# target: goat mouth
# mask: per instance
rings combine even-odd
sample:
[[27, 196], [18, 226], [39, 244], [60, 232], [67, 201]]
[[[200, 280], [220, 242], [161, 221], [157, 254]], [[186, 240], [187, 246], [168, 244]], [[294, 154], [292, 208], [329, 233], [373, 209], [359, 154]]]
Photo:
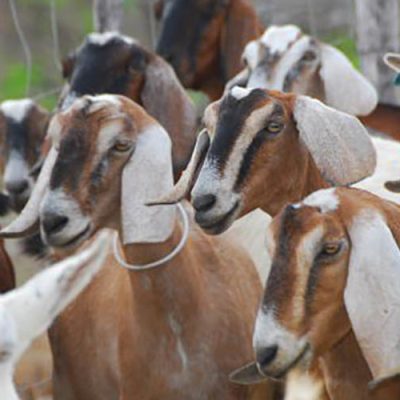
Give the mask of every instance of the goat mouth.
[[239, 199], [235, 203], [230, 210], [221, 216], [216, 218], [211, 221], [207, 221], [202, 219], [200, 214], [196, 212], [195, 219], [196, 221], [205, 232], [213, 235], [217, 235], [223, 232], [230, 227], [234, 220], [237, 215], [240, 205]]
[[276, 372], [272, 373], [266, 371], [259, 366], [259, 369], [262, 374], [271, 378], [279, 380], [283, 379], [287, 374], [288, 372], [300, 364], [306, 357], [310, 352], [311, 351], [311, 347], [309, 343], [306, 343], [302, 350], [300, 352], [293, 361], [288, 364], [287, 366], [280, 370]]
[[46, 239], [46, 243], [51, 246], [54, 247], [61, 249], [66, 249], [75, 247], [80, 244], [86, 239], [90, 236], [91, 231], [92, 231], [90, 222], [88, 223], [86, 227], [77, 234], [71, 238], [70, 238], [65, 242], [61, 243], [60, 241]]

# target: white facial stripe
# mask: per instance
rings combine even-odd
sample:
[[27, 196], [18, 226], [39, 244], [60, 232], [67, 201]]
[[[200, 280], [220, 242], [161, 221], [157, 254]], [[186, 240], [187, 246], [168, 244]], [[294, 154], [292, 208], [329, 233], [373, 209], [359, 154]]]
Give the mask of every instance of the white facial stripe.
[[98, 154], [102, 154], [109, 149], [112, 144], [114, 139], [118, 134], [118, 133], [122, 131], [123, 125], [122, 120], [114, 120], [109, 122], [102, 126], [101, 130], [99, 132], [97, 144], [97, 150]]
[[283, 91], [286, 76], [293, 67], [301, 58], [308, 48], [310, 48], [311, 37], [307, 36], [303, 36], [291, 47], [288, 50], [281, 58], [277, 64], [275, 65], [267, 83], [268, 89], [279, 90]]
[[34, 105], [33, 101], [30, 99], [22, 99], [20, 100], [8, 100], [3, 102], [0, 106], [0, 110], [6, 117], [11, 119], [14, 121], [19, 123], [23, 120]]
[[95, 32], [88, 35], [87, 37], [87, 41], [92, 44], [94, 44], [100, 46], [104, 46], [114, 39], [117, 38], [123, 41], [127, 44], [131, 44], [136, 43], [134, 39], [127, 36], [121, 35], [119, 32], [115, 31], [111, 31], [109, 32], [99, 33]]
[[244, 88], [237, 86], [236, 86], [232, 88], [230, 92], [231, 96], [238, 100], [240, 100], [247, 96], [251, 93], [251, 89]]
[[246, 46], [243, 53], [243, 57], [246, 61], [248, 66], [252, 70], [256, 68], [259, 62], [259, 60], [260, 44], [258, 40], [254, 40], [250, 42], [246, 45]]
[[286, 25], [282, 26], [272, 26], [266, 30], [260, 40], [263, 45], [267, 48], [272, 55], [280, 54], [286, 51], [289, 47], [297, 38], [301, 33], [300, 28], [294, 25]]
[[26, 161], [18, 151], [13, 150], [10, 155], [7, 163], [4, 174], [4, 181], [6, 186], [15, 182], [27, 181], [29, 185], [26, 190], [30, 190], [31, 185], [33, 185], [32, 177], [31, 179], [30, 174], [30, 168]]
[[322, 213], [327, 213], [336, 210], [339, 206], [340, 202], [339, 198], [336, 193], [336, 188], [325, 189], [319, 190], [313, 193], [304, 199], [301, 203], [307, 206], [316, 207], [320, 208]]

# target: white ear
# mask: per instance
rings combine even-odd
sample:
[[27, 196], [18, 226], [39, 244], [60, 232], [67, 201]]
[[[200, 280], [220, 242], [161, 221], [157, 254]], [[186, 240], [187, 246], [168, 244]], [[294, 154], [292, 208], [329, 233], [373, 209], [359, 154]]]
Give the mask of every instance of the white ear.
[[319, 101], [305, 96], [297, 96], [294, 111], [294, 116], [300, 136], [309, 150], [324, 179], [336, 186], [352, 184], [370, 175], [374, 172], [376, 164], [376, 152], [371, 140], [365, 128], [357, 118], [328, 107]]
[[[13, 329], [14, 343], [9, 343], [11, 355], [15, 361], [35, 337], [42, 333], [48, 328], [55, 318], [89, 283], [105, 261], [111, 241], [112, 235], [109, 231], [103, 231], [88, 248], [40, 273], [23, 286], [0, 297], [0, 311], [5, 310], [7, 315], [0, 313], [0, 331], [7, 334], [7, 329]], [[0, 339], [0, 351], [4, 350], [1, 345], [8, 345]], [[5, 319], [7, 326], [3, 325]]]
[[171, 141], [166, 131], [157, 123], [150, 125], [139, 135], [135, 150], [123, 171], [122, 182], [122, 208], [121, 212], [123, 240], [123, 244], [136, 243], [155, 243], [165, 241], [172, 233], [174, 227], [175, 213], [175, 206], [146, 206], [147, 203], [171, 191], [173, 187], [173, 180], [171, 150]]
[[320, 75], [324, 84], [326, 100], [326, 104], [335, 108], [353, 115], [362, 116], [370, 114], [376, 107], [378, 100], [377, 92], [370, 82], [360, 73], [355, 69], [343, 53], [329, 45], [321, 44], [321, 48], [322, 66], [320, 71]]
[[351, 321], [354, 332], [374, 378], [387, 374], [389, 370], [400, 365], [400, 251], [390, 229], [380, 214], [375, 210], [369, 209], [356, 216], [348, 230], [351, 238], [352, 248], [349, 265], [349, 270], [344, 298], [347, 311]]

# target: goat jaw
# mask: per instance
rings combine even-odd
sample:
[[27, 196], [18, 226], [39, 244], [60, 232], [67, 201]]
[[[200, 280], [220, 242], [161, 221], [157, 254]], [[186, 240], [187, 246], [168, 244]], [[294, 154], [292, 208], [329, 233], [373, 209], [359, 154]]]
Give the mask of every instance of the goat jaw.
[[44, 163], [43, 167], [36, 184], [26, 205], [19, 216], [9, 225], [0, 231], [0, 237], [7, 238], [14, 238], [26, 236], [36, 232], [39, 226], [39, 212], [40, 204], [48, 188], [51, 174], [54, 165], [58, 154], [54, 147], [52, 147]]
[[198, 136], [191, 159], [185, 171], [183, 172], [181, 177], [171, 192], [146, 204], [147, 206], [162, 205], [173, 204], [177, 203], [186, 197], [189, 193], [194, 183], [197, 171], [198, 171], [204, 159], [210, 145], [210, 139], [207, 131], [203, 129]]

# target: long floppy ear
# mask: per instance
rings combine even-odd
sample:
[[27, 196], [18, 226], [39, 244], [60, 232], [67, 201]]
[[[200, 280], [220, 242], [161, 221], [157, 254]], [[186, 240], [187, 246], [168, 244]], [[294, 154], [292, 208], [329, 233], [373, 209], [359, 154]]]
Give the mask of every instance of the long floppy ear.
[[347, 229], [350, 236], [352, 245], [346, 289], [344, 294], [345, 304], [354, 332], [374, 379], [385, 376], [394, 368], [400, 366], [400, 251], [392, 232], [382, 215], [375, 209], [365, 209], [352, 219]]
[[124, 244], [135, 243], [152, 243], [165, 241], [172, 233], [174, 227], [175, 213], [175, 207], [159, 206], [151, 207], [146, 205], [150, 200], [158, 197], [172, 190], [173, 182], [171, 151], [171, 142], [166, 131], [155, 121], [152, 125], [148, 125], [144, 131], [139, 134], [135, 150], [130, 159], [124, 168], [122, 178], [121, 215], [123, 240]]
[[41, 202], [48, 188], [52, 170], [57, 158], [58, 152], [53, 146], [47, 156], [31, 195], [23, 210], [12, 223], [0, 231], [0, 237], [7, 238], [14, 238], [28, 236], [38, 231], [39, 225], [39, 211]]
[[184, 169], [189, 159], [194, 145], [197, 121], [196, 111], [192, 102], [178, 80], [175, 73], [168, 63], [158, 56], [151, 54], [150, 61], [145, 70], [145, 81], [141, 96], [142, 103], [147, 112], [155, 118], [167, 131], [171, 137], [173, 145], [172, 151], [174, 170], [176, 177]]
[[247, 1], [230, 1], [228, 8], [228, 14], [223, 27], [221, 38], [221, 52], [224, 56], [224, 72], [226, 80], [233, 77], [243, 68], [241, 61], [241, 56], [246, 44], [250, 41], [255, 39], [262, 34], [263, 27], [251, 3]]
[[32, 340], [47, 329], [55, 318], [88, 284], [103, 264], [107, 255], [112, 236], [111, 231], [103, 231], [89, 247], [75, 255], [66, 259], [37, 275], [29, 281], [25, 285], [10, 292], [0, 298], [0, 303], [9, 313], [15, 325], [19, 349], [15, 349], [20, 354]]
[[325, 90], [326, 102], [329, 106], [353, 115], [362, 116], [370, 114], [375, 108], [378, 102], [378, 97], [377, 92], [370, 82], [360, 73], [355, 69], [343, 53], [329, 45], [321, 44], [321, 50], [322, 66], [320, 70], [320, 75], [323, 82]]
[[190, 161], [187, 168], [183, 173], [181, 177], [172, 190], [168, 192], [164, 192], [159, 198], [154, 197], [150, 202], [146, 203], [151, 206], [158, 205], [175, 204], [186, 197], [194, 184], [195, 178], [200, 167], [204, 159], [210, 144], [210, 140], [207, 130], [202, 130], [197, 139], [195, 147]]
[[314, 99], [304, 96], [297, 96], [293, 112], [301, 140], [305, 143], [324, 179], [334, 185], [346, 185], [354, 183], [370, 175], [374, 172], [376, 164], [376, 155], [374, 147], [368, 134], [361, 122], [355, 117], [333, 109]]
[[229, 375], [229, 380], [232, 382], [244, 385], [250, 385], [259, 383], [264, 381], [268, 379], [268, 378], [261, 374], [255, 362], [253, 362], [240, 368], [236, 370]]

